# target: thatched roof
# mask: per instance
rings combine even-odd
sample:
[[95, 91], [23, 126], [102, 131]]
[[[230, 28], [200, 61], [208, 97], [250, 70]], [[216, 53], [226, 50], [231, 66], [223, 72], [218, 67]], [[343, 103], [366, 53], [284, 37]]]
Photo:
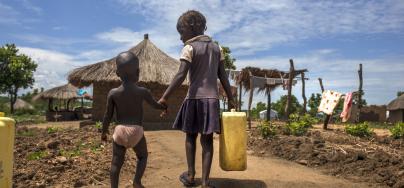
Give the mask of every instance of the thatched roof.
[[25, 101], [21, 99], [17, 99], [13, 106], [15, 110], [24, 109], [34, 109], [34, 107], [32, 105]]
[[[246, 67], [242, 69], [240, 74], [235, 78], [234, 79], [236, 80], [237, 84], [241, 83], [245, 90], [250, 90], [250, 71], [253, 76], [261, 77], [274, 78], [279, 78], [288, 79], [290, 74], [289, 73], [289, 72], [282, 71], [275, 69], [262, 69], [255, 67]], [[301, 69], [299, 70], [295, 70], [293, 76], [292, 74], [293, 78], [294, 78], [304, 72], [307, 72], [307, 69]], [[267, 89], [265, 88], [259, 88], [258, 90], [259, 92], [264, 91]], [[281, 85], [283, 84], [279, 84], [279, 85], [272, 86], [271, 90], [272, 89]]]
[[[154, 45], [149, 39], [147, 34], [145, 34], [144, 40], [134, 47], [128, 50], [134, 53], [138, 58], [140, 62], [140, 74], [139, 83], [150, 84], [154, 83], [162, 85], [168, 85], [171, 81], [177, 72], [180, 64], [179, 61], [169, 56]], [[93, 83], [101, 82], [120, 83], [120, 79], [116, 74], [115, 56], [111, 59], [107, 60], [75, 69], [68, 75], [69, 82], [78, 87], [91, 85]]]
[[78, 88], [70, 84], [65, 84], [67, 85], [64, 85], [50, 89], [40, 93], [33, 98], [34, 101], [40, 99], [44, 99], [42, 100], [49, 99], [56, 99], [65, 100], [79, 98], [83, 97], [79, 95], [78, 94], [77, 92]]
[[387, 110], [391, 111], [396, 110], [404, 109], [404, 94], [402, 94], [402, 95], [398, 97], [392, 101], [387, 105]]

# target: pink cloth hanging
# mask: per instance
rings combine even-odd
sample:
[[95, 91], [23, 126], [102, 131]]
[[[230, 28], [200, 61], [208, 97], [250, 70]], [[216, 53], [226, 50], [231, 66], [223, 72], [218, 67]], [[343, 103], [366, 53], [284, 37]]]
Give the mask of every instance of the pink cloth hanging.
[[352, 104], [353, 94], [351, 91], [350, 93], [346, 93], [343, 109], [342, 113], [340, 115], [341, 119], [342, 117], [342, 122], [344, 122], [348, 121], [349, 118], [351, 114]]

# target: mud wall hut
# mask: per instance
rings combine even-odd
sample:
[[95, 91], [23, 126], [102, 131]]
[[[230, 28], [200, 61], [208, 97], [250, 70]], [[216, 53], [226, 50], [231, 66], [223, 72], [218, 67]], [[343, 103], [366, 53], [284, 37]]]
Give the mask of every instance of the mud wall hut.
[[[144, 34], [144, 40], [129, 50], [138, 57], [140, 64], [140, 76], [138, 85], [148, 88], [156, 100], [160, 98], [167, 87], [177, 72], [180, 64], [179, 61], [169, 56], [154, 45], [149, 39], [148, 34]], [[69, 74], [68, 79], [70, 83], [78, 87], [93, 85], [93, 104], [92, 119], [96, 121], [102, 120], [106, 106], [107, 95], [110, 89], [114, 88], [120, 85], [121, 82], [119, 78], [116, 74], [116, 70], [115, 57], [110, 59], [75, 69]], [[172, 95], [168, 101], [169, 109], [168, 108], [169, 114], [163, 118], [158, 117], [162, 111], [153, 109], [148, 105], [144, 103], [144, 123], [150, 123], [173, 122], [187, 91], [187, 81], [185, 81], [183, 85]]]
[[404, 122], [404, 94], [391, 101], [387, 106], [387, 110], [389, 111], [389, 118], [388, 118], [390, 122], [394, 123], [399, 122]]

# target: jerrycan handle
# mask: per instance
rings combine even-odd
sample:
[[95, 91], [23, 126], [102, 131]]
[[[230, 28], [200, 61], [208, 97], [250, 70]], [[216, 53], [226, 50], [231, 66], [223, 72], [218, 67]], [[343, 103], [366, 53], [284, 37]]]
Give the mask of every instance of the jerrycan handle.
[[237, 109], [233, 108], [229, 111], [232, 112], [236, 112], [236, 110]]

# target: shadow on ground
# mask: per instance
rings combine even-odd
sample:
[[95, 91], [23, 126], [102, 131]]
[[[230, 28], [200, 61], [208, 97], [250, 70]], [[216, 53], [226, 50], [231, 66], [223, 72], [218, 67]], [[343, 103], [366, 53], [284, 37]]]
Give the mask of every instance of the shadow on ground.
[[[252, 179], [247, 180], [241, 179], [221, 178], [210, 178], [211, 184], [213, 185], [217, 188], [259, 188], [267, 188], [267, 186], [264, 181], [258, 180], [250, 180]], [[196, 182], [198, 186], [201, 185], [201, 179], [197, 177]]]

